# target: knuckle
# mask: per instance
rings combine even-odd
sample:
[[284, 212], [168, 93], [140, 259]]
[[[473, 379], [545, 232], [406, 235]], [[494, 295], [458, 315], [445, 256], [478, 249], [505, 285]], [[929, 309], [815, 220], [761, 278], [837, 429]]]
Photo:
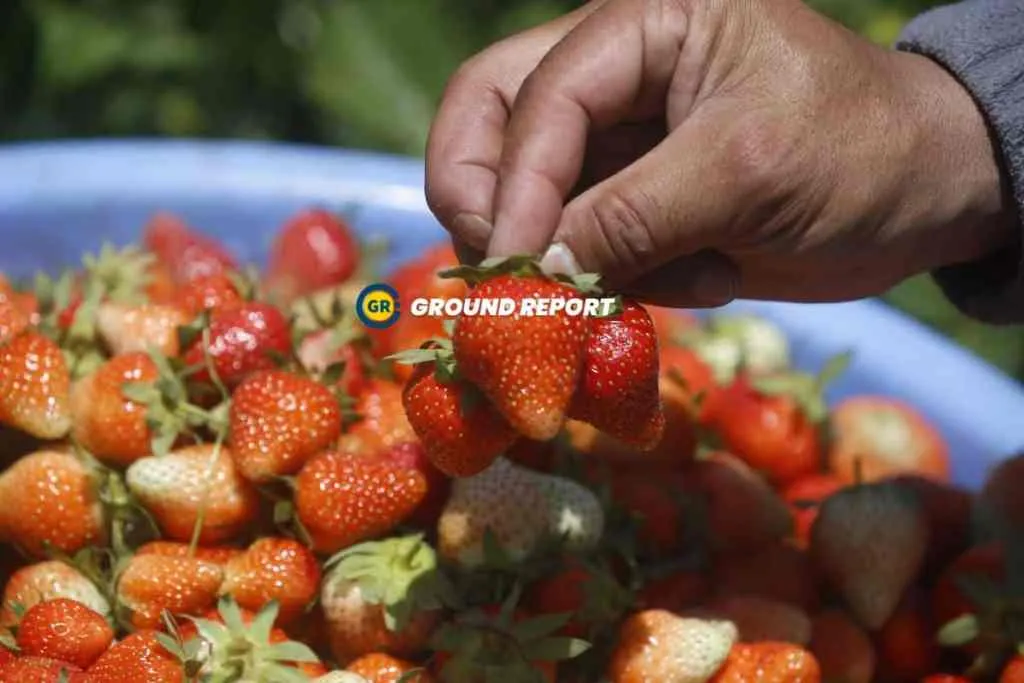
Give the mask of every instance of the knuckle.
[[740, 123], [727, 140], [725, 147], [725, 161], [728, 170], [745, 194], [767, 199], [784, 190], [800, 148], [787, 125], [769, 119], [759, 118]]
[[642, 269], [653, 260], [659, 248], [659, 243], [654, 225], [654, 217], [658, 214], [656, 201], [641, 189], [635, 188], [627, 190], [619, 189], [610, 190], [598, 200], [589, 205], [589, 221], [595, 237], [595, 247], [604, 252], [603, 261], [613, 263], [624, 271], [634, 272]]

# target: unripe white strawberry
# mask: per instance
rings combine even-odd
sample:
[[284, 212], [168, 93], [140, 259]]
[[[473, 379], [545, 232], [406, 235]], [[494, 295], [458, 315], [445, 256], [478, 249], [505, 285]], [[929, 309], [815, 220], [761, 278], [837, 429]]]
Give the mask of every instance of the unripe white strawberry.
[[566, 549], [581, 551], [594, 547], [601, 537], [604, 529], [604, 514], [599, 500], [591, 491], [571, 480], [541, 473], [519, 466], [504, 458], [499, 458], [483, 473], [454, 481], [451, 495], [438, 523], [439, 552], [446, 558], [467, 567], [480, 566], [485, 560], [485, 538], [489, 532], [510, 561], [520, 561], [530, 556], [544, 540], [559, 539]]
[[313, 683], [370, 683], [367, 679], [356, 673], [345, 671], [336, 670], [323, 675], [313, 680]]
[[722, 666], [738, 639], [737, 628], [732, 622], [683, 617], [664, 610], [648, 610], [633, 614], [623, 625], [608, 671], [609, 683], [630, 683], [634, 681], [656, 681], [660, 683], [704, 683], [710, 680]]

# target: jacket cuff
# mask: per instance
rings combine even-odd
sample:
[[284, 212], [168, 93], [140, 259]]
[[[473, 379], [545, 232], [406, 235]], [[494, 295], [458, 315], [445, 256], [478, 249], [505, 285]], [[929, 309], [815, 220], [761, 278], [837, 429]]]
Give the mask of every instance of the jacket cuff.
[[[1024, 4], [1019, 0], [970, 0], [959, 4], [936, 8], [918, 17], [906, 27], [896, 45], [897, 49], [927, 56], [941, 64], [957, 78], [973, 96], [986, 118], [1000, 149], [1005, 175], [1011, 185], [1021, 229], [1018, 234], [1024, 233], [1024, 122]], [[1024, 322], [1024, 240], [1018, 239], [1018, 244], [979, 261], [940, 268], [932, 274], [948, 298], [965, 313], [982, 321], [999, 324]]]

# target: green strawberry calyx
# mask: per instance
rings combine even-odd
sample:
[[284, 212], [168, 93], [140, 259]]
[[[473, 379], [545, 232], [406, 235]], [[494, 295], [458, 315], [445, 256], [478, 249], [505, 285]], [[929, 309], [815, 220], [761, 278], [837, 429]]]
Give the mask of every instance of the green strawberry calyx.
[[595, 273], [584, 273], [573, 275], [558, 274], [551, 276], [542, 270], [537, 257], [530, 255], [515, 255], [503, 257], [493, 257], [484, 260], [477, 265], [462, 265], [447, 269], [438, 273], [438, 277], [462, 279], [472, 286], [501, 275], [510, 275], [518, 277], [544, 278], [571, 286], [583, 293], [595, 295], [602, 292], [599, 284], [601, 277]]

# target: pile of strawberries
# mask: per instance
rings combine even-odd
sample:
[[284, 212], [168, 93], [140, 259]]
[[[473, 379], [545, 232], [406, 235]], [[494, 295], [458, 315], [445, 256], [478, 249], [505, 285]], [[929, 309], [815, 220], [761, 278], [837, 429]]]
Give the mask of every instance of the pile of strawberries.
[[[26, 284], [0, 283], [0, 683], [292, 683], [751, 683], [1024, 681], [1024, 456], [996, 467], [979, 493], [951, 485], [948, 447], [915, 408], [883, 396], [858, 396], [828, 407], [822, 390], [846, 365], [841, 356], [813, 375], [790, 368], [788, 342], [768, 321], [732, 315], [700, 320], [625, 299], [607, 316], [469, 316], [451, 320], [404, 315], [385, 330], [365, 329], [351, 310], [355, 296], [372, 277], [370, 246], [357, 242], [343, 218], [308, 209], [283, 225], [263, 273], [240, 266], [224, 246], [165, 213], [146, 224], [139, 247], [105, 248], [72, 272]], [[595, 277], [549, 278], [527, 257], [459, 267], [449, 247], [439, 245], [388, 278], [403, 301], [424, 297], [574, 298], [598, 295]]]

